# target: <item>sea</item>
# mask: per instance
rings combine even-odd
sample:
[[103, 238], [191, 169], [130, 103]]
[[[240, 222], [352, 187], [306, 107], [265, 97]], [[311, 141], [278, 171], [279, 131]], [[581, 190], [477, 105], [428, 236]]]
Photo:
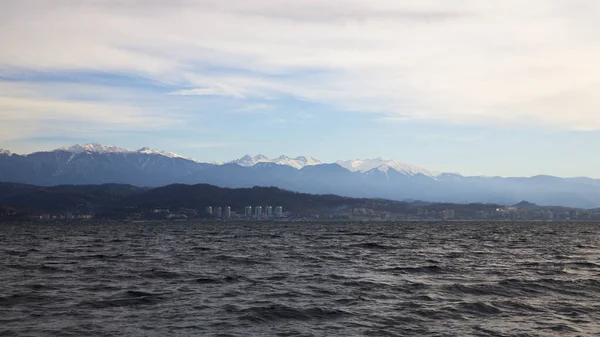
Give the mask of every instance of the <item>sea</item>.
[[0, 224], [0, 336], [600, 336], [600, 223], [569, 223], [447, 222], [371, 223], [313, 222], [309, 223], [189, 222], [120, 223], [116, 222]]

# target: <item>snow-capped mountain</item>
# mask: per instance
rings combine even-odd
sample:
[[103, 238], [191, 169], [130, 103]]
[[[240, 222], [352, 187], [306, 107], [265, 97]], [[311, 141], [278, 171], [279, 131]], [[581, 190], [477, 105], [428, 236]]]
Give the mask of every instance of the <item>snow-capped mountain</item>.
[[178, 158], [185, 159], [193, 161], [195, 161], [194, 159], [187, 157], [171, 152], [160, 150], [151, 149], [147, 147], [144, 147], [140, 149], [132, 152], [138, 153], [149, 154], [154, 154], [164, 156], [170, 158]]
[[142, 148], [138, 150], [130, 150], [117, 147], [92, 143], [90, 144], [79, 144], [44, 152], [37, 152], [25, 155], [0, 156], [0, 181], [20, 182], [41, 185], [77, 184], [123, 183], [141, 186], [154, 186], [184, 181], [188, 177], [209, 164], [199, 163], [174, 153], [146, 148]]
[[193, 159], [176, 154], [176, 153], [153, 149], [146, 147], [141, 148], [137, 150], [130, 150], [121, 148], [114, 146], [107, 146], [95, 143], [89, 143], [87, 144], [78, 144], [71, 146], [59, 148], [53, 151], [61, 151], [70, 152], [74, 154], [87, 153], [95, 153], [100, 154], [113, 153], [130, 154], [134, 153], [149, 154], [154, 154], [159, 155], [170, 158], [180, 158], [189, 160], [193, 160]]
[[85, 152], [90, 153], [101, 153], [99, 154], [108, 153], [127, 153], [131, 151], [114, 146], [107, 146], [95, 143], [90, 143], [86, 144], [78, 144], [70, 146], [64, 147], [59, 148], [53, 151], [61, 151], [70, 152], [74, 154], [77, 154]]
[[300, 156], [295, 158], [291, 158], [283, 155], [279, 157], [272, 160], [272, 162], [281, 165], [285, 165], [293, 167], [297, 169], [300, 169], [307, 166], [311, 166], [323, 164], [322, 162], [312, 157], [308, 156]]
[[271, 160], [265, 156], [260, 154], [255, 156], [252, 156], [247, 154], [239, 159], [231, 161], [228, 163], [235, 164], [245, 167], [250, 167], [263, 162], [271, 162]]
[[255, 165], [259, 163], [273, 163], [279, 165], [291, 166], [297, 169], [300, 169], [306, 166], [311, 166], [323, 164], [322, 162], [316, 159], [309, 156], [300, 156], [295, 158], [291, 158], [284, 155], [282, 155], [276, 158], [271, 159], [261, 154], [255, 156], [247, 155], [244, 156], [239, 159], [229, 162], [235, 164], [245, 167], [250, 167]]
[[0, 149], [0, 155], [2, 155], [11, 156], [12, 154], [12, 152], [7, 150]]
[[361, 159], [341, 161], [343, 160], [335, 162], [339, 165], [353, 172], [360, 172], [365, 173], [376, 169], [381, 172], [387, 173], [391, 169], [403, 174], [410, 176], [421, 174], [430, 177], [437, 177], [439, 174], [420, 167], [406, 164], [400, 162], [379, 157], [374, 159]]

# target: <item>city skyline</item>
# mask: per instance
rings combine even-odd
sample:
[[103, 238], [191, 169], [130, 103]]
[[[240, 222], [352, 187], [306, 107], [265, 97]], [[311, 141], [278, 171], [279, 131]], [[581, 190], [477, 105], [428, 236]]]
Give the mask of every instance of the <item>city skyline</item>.
[[600, 87], [599, 47], [600, 25], [596, 19], [600, 4], [591, 0], [573, 1], [464, 1], [453, 3], [431, 0], [419, 2], [380, 0], [367, 2], [355, 0], [323, 2], [314, 0], [284, 4], [275, 0], [243, 1], [183, 0], [175, 2], [99, 1], [73, 5], [72, 1], [11, 0], [0, 3], [0, 44], [0, 147], [18, 153], [45, 151], [78, 143], [98, 143], [132, 149], [146, 147], [170, 151], [204, 162], [233, 160], [247, 154], [311, 156], [327, 163], [345, 159], [385, 157], [432, 170], [474, 176], [533, 176], [543, 174], [564, 177], [600, 177], [600, 159], [591, 153], [592, 144], [600, 143], [600, 98], [595, 94]]

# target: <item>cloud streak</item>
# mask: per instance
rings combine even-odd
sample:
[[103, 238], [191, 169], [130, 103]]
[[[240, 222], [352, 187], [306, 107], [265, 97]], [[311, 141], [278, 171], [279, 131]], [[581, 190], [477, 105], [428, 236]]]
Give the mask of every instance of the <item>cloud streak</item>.
[[5, 142], [42, 136], [49, 137], [55, 137], [68, 135], [72, 137], [91, 137], [98, 134], [115, 133], [126, 133], [132, 130], [144, 131], [159, 130], [182, 125], [181, 116], [169, 116], [150, 107], [144, 107], [124, 101], [112, 102], [107, 102], [103, 100], [77, 99], [69, 96], [75, 96], [91, 89], [99, 91], [98, 96], [120, 97], [119, 90], [83, 85], [78, 90], [70, 84], [53, 83], [37, 84], [6, 82], [0, 81], [0, 138], [0, 142]]
[[191, 89], [186, 89], [174, 91], [168, 94], [170, 95], [183, 96], [227, 96], [237, 98], [245, 98], [245, 96], [241, 90], [225, 86], [220, 85], [216, 86], [210, 87]]
[[[125, 74], [149, 79], [170, 88], [172, 96], [216, 96], [232, 98], [292, 96], [349, 111], [374, 114], [377, 118], [434, 121], [458, 124], [540, 127], [573, 130], [600, 130], [600, 64], [600, 24], [592, 13], [598, 13], [600, 5], [592, 0], [574, 2], [564, 0], [448, 1], [347, 0], [290, 2], [277, 0], [233, 1], [192, 0], [164, 1], [104, 1], [75, 3], [71, 1], [10, 0], [0, 3], [0, 20], [4, 23], [0, 33], [0, 68], [7, 72], [23, 69], [50, 72], [81, 70]], [[124, 118], [138, 118], [136, 113], [130, 112]], [[43, 110], [38, 103], [32, 102], [38, 112]]]

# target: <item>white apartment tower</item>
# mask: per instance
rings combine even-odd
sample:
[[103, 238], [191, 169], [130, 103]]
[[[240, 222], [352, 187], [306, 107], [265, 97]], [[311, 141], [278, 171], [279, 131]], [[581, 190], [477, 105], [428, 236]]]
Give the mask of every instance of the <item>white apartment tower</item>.
[[277, 206], [275, 209], [275, 216], [278, 217], [282, 217], [283, 215], [283, 210], [282, 206]]
[[256, 206], [255, 209], [255, 217], [261, 217], [262, 215], [262, 206]]

